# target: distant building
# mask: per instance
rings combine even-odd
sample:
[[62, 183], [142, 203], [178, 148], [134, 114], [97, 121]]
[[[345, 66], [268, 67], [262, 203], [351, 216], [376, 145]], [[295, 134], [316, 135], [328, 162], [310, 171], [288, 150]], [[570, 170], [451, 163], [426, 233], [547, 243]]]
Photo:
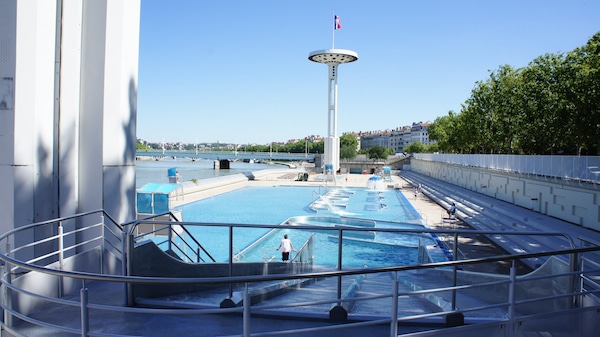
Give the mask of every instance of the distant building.
[[425, 145], [429, 145], [432, 143], [429, 139], [428, 128], [430, 124], [431, 123], [424, 123], [420, 122], [418, 123], [413, 123], [412, 127], [411, 128], [411, 143], [418, 142], [419, 142]]
[[363, 150], [368, 149], [375, 146], [379, 146], [389, 148], [390, 146], [390, 131], [381, 131], [383, 132], [364, 133], [360, 133], [360, 149]]
[[410, 144], [415, 142], [419, 142], [425, 145], [429, 145], [436, 142], [434, 142], [429, 139], [428, 126], [429, 128], [430, 123], [417, 122], [409, 126], [396, 127], [396, 129], [392, 130], [365, 132], [358, 133], [357, 137], [359, 140], [361, 150], [365, 150], [375, 146], [381, 146], [389, 148], [393, 148], [396, 153], [403, 152], [405, 147]]
[[394, 149], [396, 153], [403, 151], [404, 147], [411, 143], [411, 126], [403, 126], [403, 127], [399, 127], [392, 131], [390, 137], [390, 147]]

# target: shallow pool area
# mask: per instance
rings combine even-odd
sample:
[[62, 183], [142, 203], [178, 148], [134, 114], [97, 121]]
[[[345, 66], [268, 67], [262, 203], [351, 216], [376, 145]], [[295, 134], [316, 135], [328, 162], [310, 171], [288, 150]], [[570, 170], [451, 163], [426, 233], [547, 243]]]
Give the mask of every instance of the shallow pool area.
[[[343, 217], [339, 218], [328, 216], [300, 216], [289, 218], [284, 224], [288, 226], [303, 226], [303, 229], [285, 228], [271, 230], [258, 240], [234, 256], [235, 261], [279, 261], [281, 257], [276, 250], [283, 236], [287, 234], [289, 238], [293, 240], [296, 250], [310, 238], [314, 234], [315, 265], [334, 267], [338, 265], [338, 246], [340, 235], [342, 236], [342, 266], [355, 268], [360, 267], [379, 267], [406, 264], [417, 259], [417, 249], [419, 245], [436, 245], [436, 240], [426, 233], [418, 233], [423, 226], [414, 224], [400, 223]], [[405, 229], [414, 230], [414, 233], [389, 233], [376, 230], [384, 228]], [[315, 226], [314, 230], [304, 228], [307, 226]], [[345, 230], [341, 233], [337, 230], [341, 227]], [[297, 253], [291, 253], [292, 258]], [[356, 228], [357, 230], [347, 229]]]
[[[267, 224], [279, 224], [291, 216], [308, 215], [320, 215], [343, 216], [376, 220], [399, 221], [411, 223], [420, 223], [421, 219], [419, 214], [401, 192], [396, 190], [372, 190], [364, 188], [319, 187], [311, 186], [304, 187], [292, 186], [259, 186], [243, 188], [177, 207], [183, 212], [184, 221], [254, 224], [260, 223]], [[352, 193], [347, 205], [343, 210], [323, 208], [316, 210], [310, 208], [311, 204], [330, 191]], [[386, 207], [382, 209], [380, 205], [384, 201]]]
[[[391, 189], [376, 190], [364, 188], [269, 186], [265, 187], [247, 187], [184, 205], [179, 207], [184, 222], [236, 224], [256, 224], [279, 225], [283, 223], [307, 226], [331, 227], [331, 230], [318, 230], [283, 228], [273, 230], [261, 228], [233, 228], [234, 261], [279, 261], [282, 254], [276, 250], [284, 234], [288, 234], [297, 250], [315, 233], [315, 265], [337, 266], [338, 232], [334, 227], [341, 226], [383, 228], [408, 228], [415, 229], [424, 228], [419, 214], [401, 192]], [[418, 244], [432, 245], [437, 242], [429, 235], [379, 232], [371, 231], [345, 231], [343, 238], [342, 251], [343, 267], [374, 267], [412, 263], [416, 260]], [[217, 261], [229, 261], [228, 243], [229, 231], [227, 227], [197, 226], [189, 229]]]

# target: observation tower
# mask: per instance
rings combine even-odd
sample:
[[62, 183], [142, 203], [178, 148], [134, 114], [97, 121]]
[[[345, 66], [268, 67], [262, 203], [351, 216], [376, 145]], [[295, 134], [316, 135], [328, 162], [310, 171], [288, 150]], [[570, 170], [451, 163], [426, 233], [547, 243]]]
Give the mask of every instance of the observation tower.
[[353, 62], [358, 59], [358, 54], [354, 51], [342, 49], [333, 49], [327, 49], [314, 51], [309, 54], [308, 59], [314, 62], [326, 64], [328, 67], [328, 78], [329, 82], [328, 87], [328, 129], [327, 136], [324, 143], [324, 157], [325, 171], [327, 175], [334, 174], [339, 170], [340, 149], [339, 138], [337, 135], [337, 81], [338, 65]]

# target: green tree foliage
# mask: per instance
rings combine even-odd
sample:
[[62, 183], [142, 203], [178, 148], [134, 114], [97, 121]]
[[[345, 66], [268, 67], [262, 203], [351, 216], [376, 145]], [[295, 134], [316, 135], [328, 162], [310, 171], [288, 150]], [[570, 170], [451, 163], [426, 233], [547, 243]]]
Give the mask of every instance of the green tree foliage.
[[410, 144], [403, 148], [406, 153], [423, 153], [427, 151], [427, 147], [423, 144], [422, 143], [417, 141], [417, 142], [410, 143]]
[[239, 149], [242, 151], [249, 152], [269, 152], [300, 153], [304, 153], [308, 151], [308, 153], [317, 154], [323, 153], [324, 145], [322, 141], [318, 142], [314, 142], [303, 140], [298, 141], [290, 142], [284, 144], [276, 143], [272, 144], [260, 145], [251, 145], [243, 146]]
[[[500, 66], [497, 70], [491, 72], [487, 79], [476, 82], [470, 96], [462, 105], [460, 113], [449, 112], [447, 116], [439, 117], [429, 127], [429, 138], [436, 141], [440, 151], [454, 153], [571, 154], [600, 154], [600, 31], [584, 45], [568, 53], [545, 54], [535, 59], [523, 68], [515, 69], [507, 65]], [[416, 152], [420, 149], [410, 150], [404, 149], [408, 152]]]
[[353, 159], [357, 156], [357, 152], [356, 149], [352, 149], [351, 147], [346, 146], [340, 148], [340, 159]]
[[350, 134], [345, 134], [340, 137], [340, 159], [354, 159], [357, 155], [358, 141], [354, 135]]
[[367, 157], [371, 159], [387, 159], [389, 153], [388, 148], [381, 146], [377, 146], [377, 145], [367, 149]]
[[457, 126], [457, 115], [453, 111], [449, 111], [447, 116], [438, 117], [429, 127], [428, 130], [430, 139], [435, 139], [437, 142], [438, 150], [446, 152], [454, 152], [453, 144], [457, 144], [457, 140], [452, 138], [455, 138], [457, 134], [455, 130]]
[[427, 150], [426, 152], [432, 153], [436, 153], [440, 151], [439, 146], [437, 143], [434, 143], [427, 146]]
[[323, 141], [319, 141], [321, 142], [310, 143], [311, 153], [322, 154], [324, 153], [324, 143]]
[[138, 139], [136, 143], [136, 150], [147, 150], [147, 145], [144, 144]]

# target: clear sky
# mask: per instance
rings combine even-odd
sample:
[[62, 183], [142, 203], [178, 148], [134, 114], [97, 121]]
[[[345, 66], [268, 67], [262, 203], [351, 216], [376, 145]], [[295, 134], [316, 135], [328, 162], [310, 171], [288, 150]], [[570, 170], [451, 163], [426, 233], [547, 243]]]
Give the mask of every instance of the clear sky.
[[311, 135], [327, 136], [327, 66], [309, 61], [308, 53], [332, 47], [333, 14], [340, 15], [342, 28], [335, 31], [335, 48], [349, 49], [359, 53], [358, 61], [340, 66], [338, 76], [338, 133], [391, 129], [421, 121], [432, 121], [452, 110], [458, 112], [477, 81], [486, 79], [490, 71], [507, 64], [517, 68], [525, 66], [535, 58], [546, 53], [567, 52], [586, 43], [600, 28], [600, 0], [473, 0], [423, 1], [311, 0], [296, 1], [274, 0], [171, 0], [142, 0], [141, 19], [137, 137], [152, 142], [185, 142], [257, 143], [282, 142]]

